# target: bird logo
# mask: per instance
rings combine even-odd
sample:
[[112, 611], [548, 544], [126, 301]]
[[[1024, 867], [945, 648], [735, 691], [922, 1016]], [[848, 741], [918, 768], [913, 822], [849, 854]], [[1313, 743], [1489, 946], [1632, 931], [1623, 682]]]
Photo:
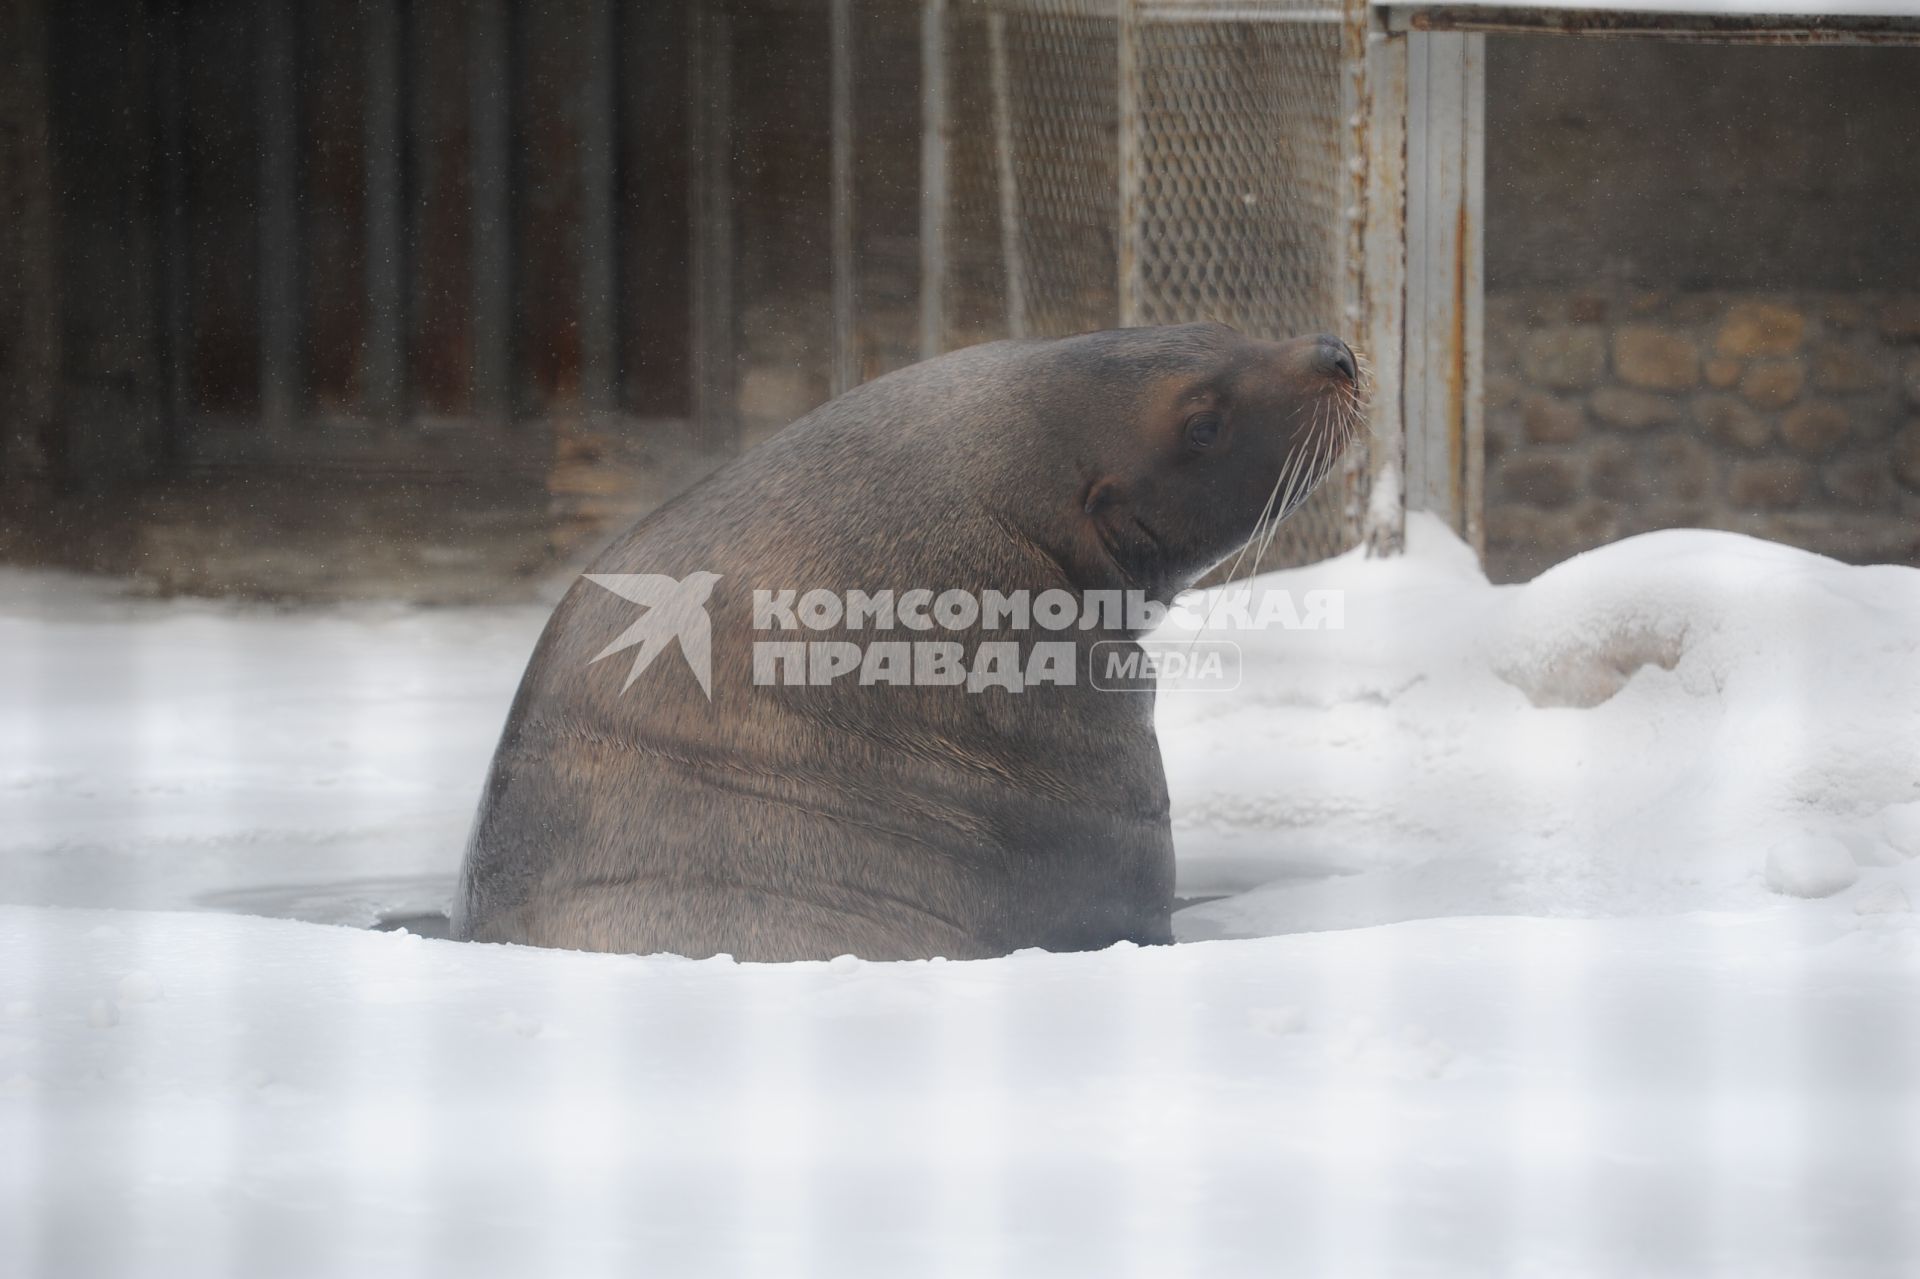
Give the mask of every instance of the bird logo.
[[586, 579], [647, 611], [592, 659], [594, 663], [628, 648], [639, 646], [621, 692], [626, 692], [670, 641], [677, 639], [681, 651], [705, 695], [711, 701], [711, 627], [705, 606], [720, 575], [696, 570], [682, 579], [656, 574], [585, 574]]

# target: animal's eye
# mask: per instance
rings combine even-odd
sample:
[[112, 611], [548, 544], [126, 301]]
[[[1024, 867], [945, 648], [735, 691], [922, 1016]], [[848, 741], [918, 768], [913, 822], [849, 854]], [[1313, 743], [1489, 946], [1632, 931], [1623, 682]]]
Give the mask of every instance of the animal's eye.
[[1213, 446], [1219, 437], [1222, 425], [1221, 417], [1217, 413], [1203, 412], [1190, 417], [1186, 424], [1186, 435], [1188, 443], [1196, 449], [1207, 449]]

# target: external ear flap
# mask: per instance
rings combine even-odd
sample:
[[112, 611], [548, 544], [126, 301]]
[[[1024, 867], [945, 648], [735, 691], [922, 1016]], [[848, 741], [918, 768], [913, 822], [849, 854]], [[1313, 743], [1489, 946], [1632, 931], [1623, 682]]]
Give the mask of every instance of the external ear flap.
[[1119, 483], [1110, 477], [1103, 477], [1095, 482], [1088, 491], [1084, 507], [1085, 514], [1089, 516], [1094, 515], [1118, 498], [1120, 491]]

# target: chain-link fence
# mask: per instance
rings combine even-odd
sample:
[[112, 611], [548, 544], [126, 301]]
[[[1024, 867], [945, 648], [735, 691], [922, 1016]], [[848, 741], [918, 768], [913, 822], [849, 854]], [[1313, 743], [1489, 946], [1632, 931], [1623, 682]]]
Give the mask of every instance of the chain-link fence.
[[[1339, 10], [1295, 0], [1242, 0], [1230, 5], [1164, 0], [953, 0], [942, 40], [951, 100], [944, 324], [951, 345], [1007, 334], [1051, 336], [1116, 325], [1218, 320], [1260, 338], [1339, 329], [1343, 168]], [[1263, 566], [1310, 562], [1346, 550], [1359, 539], [1365, 440], [1282, 530]]]

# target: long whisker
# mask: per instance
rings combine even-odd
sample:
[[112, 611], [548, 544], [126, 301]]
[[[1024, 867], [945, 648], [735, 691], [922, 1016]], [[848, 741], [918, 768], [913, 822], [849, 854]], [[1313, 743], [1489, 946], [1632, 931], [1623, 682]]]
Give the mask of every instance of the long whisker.
[[[1372, 363], [1356, 351], [1356, 377], [1352, 383], [1339, 387], [1334, 395], [1315, 398], [1305, 432], [1310, 444], [1294, 452], [1282, 467], [1247, 539], [1243, 542], [1213, 594], [1206, 613], [1190, 644], [1190, 649], [1209, 626], [1221, 599], [1237, 585], [1258, 575], [1285, 519], [1315, 491], [1363, 429], [1372, 429], [1366, 407], [1372, 383]], [[1246, 578], [1240, 577], [1242, 563], [1246, 564]], [[1294, 412], [1295, 421], [1307, 405]]]
[[[1283, 466], [1249, 536], [1242, 544], [1222, 584], [1222, 588], [1230, 587], [1238, 572], [1240, 565], [1280, 496], [1286, 479], [1287, 471]], [[1212, 616], [1224, 591], [1220, 588], [1210, 600], [1208, 610], [1190, 645], [1189, 651], [1210, 624]], [[1297, 418], [1305, 405], [1295, 409], [1293, 417]]]
[[1310, 459], [1294, 474], [1286, 499], [1277, 517], [1266, 531], [1255, 564], [1263, 562], [1285, 519], [1316, 483], [1315, 474], [1327, 442], [1325, 436], [1316, 434], [1309, 449], [1302, 449], [1302, 457]]
[[[1241, 563], [1280, 498], [1287, 473], [1284, 466], [1276, 476], [1274, 485], [1248, 537], [1242, 544], [1226, 574], [1225, 582], [1231, 583], [1237, 575]], [[1208, 615], [1210, 621], [1211, 606]]]
[[1320, 428], [1319, 413], [1317, 412], [1309, 439], [1313, 444], [1299, 450], [1295, 457], [1295, 465], [1289, 469], [1286, 493], [1273, 520], [1263, 529], [1259, 549], [1254, 556], [1249, 576], [1257, 574], [1281, 524], [1293, 507], [1303, 485], [1310, 486], [1310, 477], [1323, 441], [1318, 433]]
[[1316, 439], [1311, 464], [1302, 471], [1299, 493], [1289, 496], [1289, 503], [1269, 531], [1261, 553], [1263, 557], [1277, 536], [1281, 521], [1298, 505], [1303, 502], [1324, 479], [1333, 453], [1337, 433], [1330, 427]]
[[[1309, 464], [1309, 448], [1303, 447], [1295, 451], [1283, 475], [1285, 486], [1278, 505], [1270, 520], [1263, 522], [1256, 532], [1259, 548], [1255, 553], [1249, 568], [1249, 577], [1257, 575], [1272, 532], [1285, 517]], [[1319, 428], [1318, 409], [1309, 428], [1308, 440], [1314, 439]]]
[[[1243, 580], [1250, 580], [1257, 572], [1264, 549], [1252, 550], [1261, 541], [1263, 533], [1283, 516], [1290, 493], [1297, 483], [1305, 452], [1303, 448], [1294, 452], [1277, 476], [1274, 487], [1252, 531], [1240, 550], [1222, 583], [1218, 586], [1209, 602], [1208, 610], [1189, 647], [1189, 652], [1209, 625], [1221, 599], [1230, 593]], [[1253, 552], [1246, 579], [1241, 579], [1239, 573], [1240, 563], [1248, 556], [1249, 551]], [[1273, 524], [1269, 523], [1269, 515], [1273, 515]]]

